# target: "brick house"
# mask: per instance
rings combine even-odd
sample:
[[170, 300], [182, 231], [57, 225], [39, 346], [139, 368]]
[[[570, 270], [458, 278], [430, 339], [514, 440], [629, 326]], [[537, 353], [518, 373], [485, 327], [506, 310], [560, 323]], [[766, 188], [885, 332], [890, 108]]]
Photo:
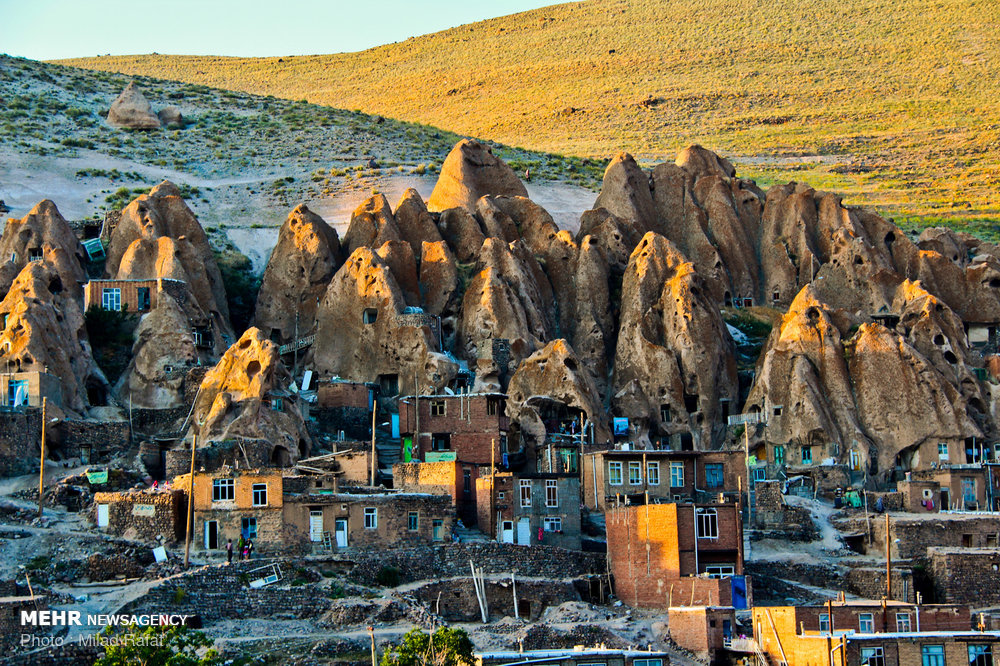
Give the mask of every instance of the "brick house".
[[684, 451], [615, 449], [585, 454], [584, 459], [583, 481], [584, 503], [590, 509], [604, 511], [618, 501], [642, 502], [647, 492], [651, 502], [717, 498], [721, 493], [736, 494], [741, 486], [740, 478], [745, 474], [745, 457], [742, 451]]
[[581, 550], [581, 519], [579, 497], [579, 478], [574, 474], [504, 472], [481, 476], [476, 482], [477, 525], [482, 532], [502, 543], [515, 543], [528, 546], [542, 544], [576, 550]]
[[479, 477], [479, 466], [457, 461], [442, 461], [438, 462], [422, 462], [398, 463], [393, 466], [393, 487], [403, 492], [443, 495], [450, 498], [457, 511], [457, 515], [467, 527], [474, 525], [477, 520], [477, 481]]
[[0, 374], [0, 405], [7, 407], [41, 407], [43, 398], [47, 398], [51, 406], [53, 402], [57, 406], [62, 406], [62, 385], [59, 377], [48, 373], [37, 371], [11, 372]]
[[[280, 470], [239, 470], [225, 467], [215, 472], [196, 472], [194, 482], [192, 542], [197, 549], [212, 550], [224, 549], [227, 539], [237, 542], [241, 534], [254, 540], [256, 552], [265, 553], [280, 552], [284, 546], [282, 514], [283, 496], [282, 474]], [[174, 488], [189, 489], [189, 474], [175, 478]]]
[[334, 550], [363, 547], [402, 547], [434, 544], [450, 541], [455, 515], [451, 499], [442, 495], [382, 491], [378, 492], [325, 493], [307, 492], [286, 496], [283, 508], [283, 518], [289, 547], [301, 550], [325, 548], [326, 543]]
[[372, 453], [370, 443], [361, 441], [341, 441], [333, 443], [335, 450], [331, 453], [298, 460], [295, 465], [296, 473], [314, 477], [323, 483], [316, 487], [334, 490], [352, 486], [371, 486], [371, 465]]
[[98, 529], [123, 537], [127, 532], [137, 538], [154, 541], [162, 537], [168, 542], [183, 540], [186, 523], [187, 502], [186, 493], [176, 489], [155, 491], [97, 492], [93, 496], [94, 510], [93, 520]]
[[136, 313], [142, 314], [156, 308], [158, 299], [158, 279], [138, 280], [131, 279], [127, 280], [98, 279], [89, 281], [84, 287], [84, 307], [85, 311], [93, 307], [100, 307], [106, 310]]
[[378, 385], [373, 383], [356, 382], [336, 378], [318, 381], [316, 387], [316, 401], [311, 410], [322, 430], [336, 434], [343, 431], [345, 438], [365, 439], [369, 437], [372, 419], [372, 409], [378, 394]]
[[734, 608], [718, 606], [675, 606], [668, 609], [668, 626], [670, 638], [681, 647], [694, 653], [697, 658], [708, 663], [718, 663], [723, 660], [717, 658], [722, 651], [730, 647], [736, 625], [736, 613]]
[[747, 607], [749, 593], [747, 580], [743, 575], [743, 539], [741, 518], [736, 504], [667, 504], [620, 505], [609, 508], [605, 515], [610, 570], [614, 578], [617, 595], [626, 603], [637, 607], [656, 608], [697, 605]]
[[481, 393], [475, 394], [403, 396], [398, 401], [400, 434], [402, 438], [402, 461], [424, 460], [451, 458], [464, 463], [486, 465], [494, 463], [499, 466], [509, 459], [508, 440], [509, 419], [506, 414], [506, 395], [498, 393]]
[[934, 600], [939, 603], [953, 603], [968, 604], [979, 607], [1000, 605], [1000, 548], [962, 548], [928, 547], [927, 552], [928, 566], [934, 586], [933, 594]]
[[887, 666], [905, 666], [911, 664], [994, 664], [992, 654], [1000, 648], [1000, 632], [973, 632], [969, 608], [958, 606], [916, 605], [899, 601], [832, 601], [824, 605], [809, 606], [755, 607], [752, 611], [754, 636], [757, 644], [773, 663], [785, 662], [790, 666], [825, 666], [829, 664], [877, 664]]

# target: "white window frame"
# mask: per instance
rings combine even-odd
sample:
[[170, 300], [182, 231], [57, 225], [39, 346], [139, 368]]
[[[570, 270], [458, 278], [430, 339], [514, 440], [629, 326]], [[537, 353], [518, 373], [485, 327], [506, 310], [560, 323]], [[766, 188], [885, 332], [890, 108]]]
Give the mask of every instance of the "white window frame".
[[684, 463], [675, 461], [670, 463], [670, 484], [671, 488], [682, 488], [684, 485]]
[[558, 484], [557, 480], [546, 480], [545, 485], [546, 487], [545, 506], [552, 508], [558, 507]]
[[718, 579], [737, 575], [735, 574], [735, 565], [731, 564], [711, 564], [705, 566], [704, 573], [710, 578], [714, 578]]
[[938, 452], [938, 462], [949, 462], [950, 460], [949, 448], [947, 442], [939, 442], [937, 446]]
[[704, 509], [696, 508], [697, 524], [698, 532], [697, 539], [719, 539], [718, 513], [716, 508]]
[[662, 666], [662, 659], [634, 659], [631, 666]]
[[121, 311], [121, 288], [102, 288], [102, 308], [111, 311]]
[[233, 501], [235, 498], [235, 480], [230, 478], [219, 478], [213, 479], [212, 488], [212, 502]]
[[560, 516], [545, 516], [543, 519], [543, 532], [562, 532], [562, 520]]
[[610, 461], [608, 464], [609, 467], [608, 472], [608, 481], [609, 485], [618, 486], [623, 485], [623, 463], [620, 461]]
[[[252, 505], [256, 507], [267, 506], [268, 502], [268, 489], [266, 483], [254, 483], [252, 486]], [[262, 501], [258, 500], [259, 493], [262, 494]]]
[[859, 663], [865, 666], [885, 666], [884, 650], [882, 646], [874, 646], [872, 647], [864, 647], [860, 648], [861, 660]]
[[871, 613], [861, 613], [858, 615], [859, 629], [859, 633], [874, 633], [874, 615]]
[[530, 508], [532, 505], [531, 481], [523, 478], [519, 483], [520, 493], [519, 491], [520, 503], [521, 508]]
[[909, 613], [896, 613], [896, 631], [899, 633], [908, 633], [912, 631], [911, 617]]
[[629, 481], [629, 486], [635, 486], [642, 485], [642, 466], [640, 461], [629, 461], [628, 465]]
[[377, 529], [378, 523], [378, 516], [377, 507], [364, 507], [364, 525], [365, 529]]
[[653, 486], [658, 486], [660, 483], [659, 466], [659, 462], [655, 461], [649, 461], [647, 464], [647, 484]]
[[829, 613], [820, 613], [818, 617], [819, 631], [830, 633], [830, 617]]

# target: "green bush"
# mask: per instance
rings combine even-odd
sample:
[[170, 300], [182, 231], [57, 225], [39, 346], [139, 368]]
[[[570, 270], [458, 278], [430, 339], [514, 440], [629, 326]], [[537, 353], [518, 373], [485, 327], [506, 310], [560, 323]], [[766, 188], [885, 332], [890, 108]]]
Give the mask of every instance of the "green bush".
[[384, 566], [376, 573], [376, 583], [385, 587], [397, 587], [400, 583], [400, 571], [397, 567], [389, 566]]

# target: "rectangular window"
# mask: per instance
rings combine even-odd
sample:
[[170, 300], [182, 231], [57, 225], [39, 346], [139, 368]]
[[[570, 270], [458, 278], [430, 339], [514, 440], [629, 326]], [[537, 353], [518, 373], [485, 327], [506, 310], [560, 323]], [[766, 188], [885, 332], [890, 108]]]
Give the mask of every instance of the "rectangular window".
[[419, 530], [419, 513], [415, 511], [408, 512], [408, 531], [414, 532]]
[[283, 411], [283, 401], [281, 397], [272, 397], [271, 400], [271, 410], [280, 412]]
[[662, 666], [662, 659], [634, 659], [632, 663], [635, 666]]
[[812, 446], [803, 446], [801, 449], [801, 458], [802, 464], [812, 464]]
[[546, 480], [546, 507], [558, 507], [558, 488], [556, 480]]
[[706, 565], [704, 572], [709, 578], [721, 578], [735, 575], [735, 565], [717, 564], [714, 565]]
[[989, 644], [970, 644], [968, 648], [969, 666], [993, 666], [994, 662], [992, 652], [992, 646]]
[[150, 295], [150, 287], [139, 287], [137, 290], [137, 309], [140, 311], [146, 311], [150, 309], [151, 302]]
[[719, 535], [717, 509], [697, 509], [698, 538], [707, 539], [717, 539]]
[[784, 465], [785, 461], [785, 446], [774, 446], [774, 459], [775, 465], [779, 466]]
[[367, 529], [376, 529], [378, 521], [377, 512], [377, 507], [368, 507], [364, 509], [364, 527]]
[[622, 485], [622, 462], [608, 462], [609, 470], [608, 478], [609, 480], [609, 485]]
[[660, 482], [659, 477], [659, 462], [647, 462], [647, 481], [649, 485], [658, 486]]
[[949, 457], [948, 444], [945, 442], [938, 442], [938, 455], [939, 461], [944, 462], [949, 462]]
[[705, 465], [705, 477], [706, 487], [710, 489], [718, 489], [723, 487], [724, 483], [724, 471], [723, 464], [719, 463], [711, 463]]
[[446, 414], [447, 404], [445, 400], [432, 400], [430, 404], [430, 416], [445, 416]]
[[921, 650], [922, 662], [922, 666], [945, 666], [945, 654], [943, 645], [922, 645]]
[[448, 451], [451, 449], [450, 442], [450, 433], [432, 433], [431, 447], [433, 451]]
[[684, 486], [684, 462], [670, 462], [670, 484], [672, 488], [680, 488]]
[[253, 506], [266, 506], [268, 502], [267, 495], [267, 484], [265, 483], [252, 484], [252, 498]]
[[896, 631], [902, 633], [907, 633], [911, 631], [911, 616], [907, 613], [896, 613]]
[[528, 508], [532, 507], [531, 488], [531, 480], [520, 480], [520, 503], [521, 507]]
[[641, 463], [637, 461], [630, 461], [628, 465], [629, 479], [629, 485], [641, 485], [642, 481], [642, 474]]
[[367, 325], [370, 324], [374, 324], [377, 320], [378, 310], [374, 308], [368, 308], [363, 311], [363, 323]]
[[497, 398], [491, 398], [493, 397], [487, 399], [487, 415], [493, 416], [498, 414], [500, 410], [500, 400]]
[[761, 482], [766, 480], [766, 467], [761, 466], [753, 468], [753, 478], [754, 482]]
[[121, 288], [104, 288], [102, 291], [102, 306], [104, 310], [121, 311]]
[[884, 652], [882, 647], [861, 647], [861, 653], [860, 664], [863, 666], [885, 666]]
[[444, 541], [443, 523], [443, 519], [432, 519], [432, 541]]
[[255, 539], [257, 538], [257, 521], [255, 517], [249, 517], [241, 519], [241, 533], [244, 538]]
[[543, 517], [543, 528], [545, 532], [561, 532], [562, 528], [561, 521], [561, 517]]
[[874, 625], [873, 614], [869, 613], [861, 613], [859, 616], [859, 629], [860, 633], [874, 633]]
[[828, 613], [820, 613], [819, 616], [819, 632], [830, 632], [830, 617]]
[[212, 501], [227, 501], [234, 500], [235, 496], [235, 484], [233, 479], [213, 479], [213, 492]]
[[32, 248], [28, 250], [28, 260], [33, 262], [34, 261], [41, 261], [43, 257], [43, 252], [41, 248]]

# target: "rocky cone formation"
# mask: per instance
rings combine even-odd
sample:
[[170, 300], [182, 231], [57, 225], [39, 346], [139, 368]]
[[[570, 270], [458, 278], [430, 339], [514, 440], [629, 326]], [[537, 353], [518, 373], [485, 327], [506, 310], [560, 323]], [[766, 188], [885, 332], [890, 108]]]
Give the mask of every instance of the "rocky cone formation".
[[461, 207], [473, 212], [481, 197], [488, 195], [499, 195], [527, 197], [527, 191], [512, 169], [492, 153], [491, 149], [474, 140], [464, 139], [457, 144], [445, 159], [437, 182], [428, 201], [428, 208], [433, 211], [443, 211], [450, 208]]
[[249, 328], [234, 345], [227, 350], [216, 366], [205, 375], [197, 396], [190, 421], [189, 435], [198, 435], [199, 446], [208, 446], [211, 442], [237, 438], [267, 441], [266, 445], [260, 442], [250, 443], [254, 455], [260, 455], [259, 447], [268, 446], [264, 453], [273, 464], [289, 464], [309, 454], [312, 442], [293, 397], [288, 391], [292, 378], [280, 359], [277, 347], [258, 328]]
[[87, 337], [81, 301], [71, 289], [66, 288], [59, 270], [45, 261], [32, 261], [21, 270], [0, 305], [0, 322], [4, 323], [0, 336], [0, 367], [10, 372], [43, 372], [58, 379], [62, 408], [83, 414], [90, 404], [106, 404], [109, 383], [94, 362]]
[[317, 307], [330, 281], [342, 262], [337, 232], [304, 205], [299, 205], [290, 214], [278, 234], [278, 240], [265, 270], [258, 296], [253, 325], [269, 334], [269, 338], [283, 344], [294, 339], [297, 330], [300, 338], [314, 332]]
[[123, 91], [112, 104], [108, 113], [107, 120], [110, 125], [117, 128], [146, 130], [157, 129], [161, 127], [159, 118], [153, 112], [150, 104], [133, 81], [129, 83]]
[[52, 201], [44, 200], [38, 204], [22, 219], [8, 219], [0, 240], [0, 255], [5, 261], [0, 267], [0, 294], [5, 294], [18, 274], [32, 261], [44, 261], [59, 273], [63, 287], [75, 295], [82, 295], [80, 284], [88, 280], [85, 264], [86, 258], [85, 252], [78, 238]]

